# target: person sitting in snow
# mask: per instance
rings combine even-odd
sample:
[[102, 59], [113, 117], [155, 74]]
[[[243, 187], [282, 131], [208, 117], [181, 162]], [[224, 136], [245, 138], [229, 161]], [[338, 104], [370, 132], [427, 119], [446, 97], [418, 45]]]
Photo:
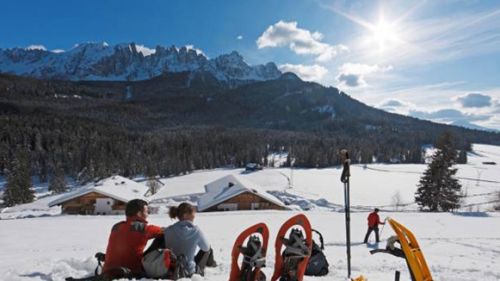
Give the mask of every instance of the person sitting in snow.
[[[177, 207], [171, 207], [169, 210], [169, 214], [170, 218], [179, 220], [179, 221], [165, 229], [164, 237], [165, 241], [165, 247], [173, 251], [176, 256], [184, 256], [186, 260], [188, 273], [191, 275], [195, 273], [203, 275], [205, 266], [214, 267], [216, 264], [213, 258], [213, 253], [209, 242], [199, 227], [193, 224], [196, 212], [195, 207], [185, 201]], [[197, 248], [199, 248], [199, 252], [195, 255]]]
[[[386, 247], [386, 251], [391, 254], [395, 256], [404, 258], [406, 256], [401, 248], [401, 242], [399, 240], [398, 236], [392, 235], [394, 236], [389, 237], [387, 241]], [[396, 244], [397, 242], [400, 246], [396, 247], [395, 243]]]
[[368, 223], [368, 229], [364, 239], [364, 243], [366, 244], [371, 233], [373, 231], [375, 232], [376, 240], [377, 243], [380, 242], [379, 237], [379, 232], [378, 225], [381, 224], [386, 224], [383, 222], [381, 222], [378, 214], [379, 210], [378, 208], [375, 208], [373, 212], [369, 214], [368, 219], [367, 217]]
[[153, 238], [162, 237], [164, 232], [163, 228], [153, 225], [149, 225], [147, 221], [148, 213], [148, 203], [140, 199], [135, 199], [128, 202], [125, 210], [126, 220], [118, 223], [113, 226], [110, 234], [105, 256], [105, 261], [103, 269], [103, 274], [108, 276], [109, 279], [125, 277], [143, 277], [142, 258], [144, 249], [148, 241]]

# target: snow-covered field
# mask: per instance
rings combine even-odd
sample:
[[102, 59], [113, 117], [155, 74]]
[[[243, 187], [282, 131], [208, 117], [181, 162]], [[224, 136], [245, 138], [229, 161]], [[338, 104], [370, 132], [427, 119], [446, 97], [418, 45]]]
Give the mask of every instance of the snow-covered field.
[[[297, 205], [303, 209], [313, 209], [338, 210], [343, 208], [343, 187], [339, 180], [342, 170], [338, 167], [322, 169], [295, 169], [283, 168], [267, 169], [247, 174], [243, 169], [221, 169], [206, 171], [197, 171], [184, 176], [163, 179], [164, 188], [151, 199], [163, 206], [185, 200], [194, 200], [204, 192], [204, 185], [228, 174], [236, 174], [258, 184], [292, 205]], [[419, 208], [413, 201], [419, 179], [427, 166], [423, 164], [372, 164], [370, 165], [351, 165], [351, 202], [354, 211], [366, 211], [376, 206], [388, 211], [413, 211]], [[473, 145], [474, 152], [468, 154], [468, 164], [462, 165], [457, 165], [458, 171], [457, 175], [462, 185], [465, 197], [462, 211], [486, 211], [491, 210], [495, 203], [485, 204], [497, 200], [496, 193], [500, 191], [500, 147], [487, 145]], [[494, 162], [498, 165], [486, 165], [482, 162]]]
[[[383, 254], [371, 256], [368, 251], [375, 247], [384, 247], [384, 244], [367, 246], [360, 243], [365, 233], [367, 211], [375, 206], [382, 207], [382, 217], [389, 216], [399, 221], [414, 231], [426, 256], [435, 280], [500, 280], [500, 213], [491, 212], [497, 198], [495, 193], [500, 191], [500, 147], [484, 145], [474, 145], [474, 152], [469, 155], [469, 164], [458, 166], [458, 176], [465, 192], [464, 206], [459, 213], [451, 214], [418, 213], [416, 205], [412, 203], [417, 183], [426, 165], [352, 165], [351, 170], [352, 236], [353, 244], [353, 276], [363, 274], [370, 280], [393, 280], [394, 270], [402, 270], [402, 280], [409, 280], [404, 260]], [[166, 206], [185, 200], [195, 201], [204, 191], [204, 185], [228, 174], [235, 174], [257, 184], [288, 203], [296, 211], [268, 211], [199, 213], [196, 221], [211, 241], [219, 264], [217, 268], [208, 270], [205, 280], [227, 280], [229, 273], [230, 251], [235, 238], [243, 229], [257, 222], [265, 222], [269, 225], [273, 241], [281, 223], [301, 209], [310, 219], [314, 227], [325, 235], [326, 252], [330, 265], [330, 275], [322, 278], [308, 278], [304, 280], [344, 280], [346, 272], [344, 215], [341, 211], [343, 207], [343, 188], [339, 180], [341, 170], [337, 168], [319, 169], [296, 169], [274, 168], [247, 174], [241, 169], [219, 169], [207, 171], [197, 171], [183, 176], [161, 179], [165, 186], [152, 199], [152, 204], [160, 208], [160, 214], [152, 215], [149, 222], [164, 226], [173, 222], [165, 216]], [[59, 215], [60, 207], [47, 208], [47, 204], [57, 196], [42, 197], [33, 203], [0, 210], [0, 280], [62, 280], [69, 276], [79, 277], [91, 274], [95, 266], [93, 255], [98, 251], [104, 251], [111, 226], [123, 218], [119, 216], [71, 216]], [[274, 254], [272, 248], [268, 253], [267, 267], [264, 271], [269, 278], [272, 273]], [[382, 237], [386, 238], [393, 232], [388, 225], [383, 231]], [[498, 165], [487, 165], [483, 162], [496, 162]]]
[[[81, 277], [91, 274], [95, 266], [93, 256], [95, 252], [105, 250], [108, 234], [113, 224], [123, 218], [119, 216], [100, 217], [94, 216], [61, 216], [1, 221], [0, 240], [0, 280], [62, 280], [69, 276]], [[390, 216], [411, 228], [419, 240], [435, 280], [476, 280], [489, 281], [500, 280], [500, 213], [481, 213], [476, 216], [465, 216], [449, 214], [406, 213], [391, 213]], [[213, 246], [219, 266], [208, 270], [204, 280], [218, 281], [227, 280], [229, 275], [231, 247], [237, 235], [246, 227], [258, 222], [266, 222], [271, 229], [271, 246], [280, 224], [296, 212], [286, 211], [253, 211], [246, 212], [208, 213], [198, 214], [196, 222], [206, 234]], [[378, 246], [374, 244], [368, 246], [361, 244], [365, 230], [367, 213], [358, 212], [352, 215], [352, 237], [353, 243], [352, 254], [353, 276], [363, 274], [370, 280], [393, 280], [394, 270], [402, 271], [402, 280], [409, 280], [405, 261], [385, 254], [370, 255], [368, 251]], [[330, 263], [330, 273], [327, 277], [319, 278], [308, 277], [304, 280], [344, 280], [346, 272], [344, 214], [336, 212], [306, 212], [313, 226], [323, 233], [326, 245], [326, 254]], [[151, 223], [165, 226], [173, 222], [164, 215], [153, 215], [150, 219]], [[274, 254], [272, 247], [268, 254], [267, 267], [264, 271], [268, 277], [272, 274]], [[383, 231], [382, 237], [386, 238], [393, 232], [388, 225]], [[382, 242], [380, 247], [386, 246]]]

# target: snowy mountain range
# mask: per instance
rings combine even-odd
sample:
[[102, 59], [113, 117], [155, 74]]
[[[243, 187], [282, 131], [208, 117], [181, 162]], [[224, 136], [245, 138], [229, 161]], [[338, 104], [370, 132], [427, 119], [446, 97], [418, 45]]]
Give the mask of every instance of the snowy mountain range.
[[251, 66], [246, 63], [241, 55], [234, 51], [229, 54], [224, 54], [212, 59], [207, 58], [202, 52], [190, 46], [178, 48], [174, 46], [169, 47], [157, 46], [154, 50], [134, 43], [119, 44], [112, 46], [104, 43], [82, 43], [67, 51], [59, 50], [48, 51], [42, 46], [32, 46], [24, 48], [0, 49], [0, 72], [45, 79], [80, 80], [100, 80], [131, 81], [148, 79], [168, 72], [209, 72], [218, 80], [223, 82], [242, 81], [262, 81], [276, 79], [282, 75], [274, 63], [270, 62], [264, 65]]

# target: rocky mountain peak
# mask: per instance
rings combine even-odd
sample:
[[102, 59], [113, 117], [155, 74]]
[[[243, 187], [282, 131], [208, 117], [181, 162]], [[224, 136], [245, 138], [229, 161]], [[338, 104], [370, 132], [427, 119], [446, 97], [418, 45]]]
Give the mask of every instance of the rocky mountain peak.
[[235, 51], [209, 59], [200, 51], [190, 46], [185, 46], [178, 48], [174, 46], [166, 47], [158, 45], [153, 50], [134, 42], [110, 45], [105, 42], [86, 42], [75, 45], [71, 50], [54, 52], [38, 48], [28, 48], [0, 49], [0, 72], [46, 79], [55, 78], [73, 80], [143, 80], [171, 72], [209, 72], [217, 79], [221, 81], [260, 81], [280, 78], [281, 73], [274, 63], [251, 66], [246, 63], [242, 55]]

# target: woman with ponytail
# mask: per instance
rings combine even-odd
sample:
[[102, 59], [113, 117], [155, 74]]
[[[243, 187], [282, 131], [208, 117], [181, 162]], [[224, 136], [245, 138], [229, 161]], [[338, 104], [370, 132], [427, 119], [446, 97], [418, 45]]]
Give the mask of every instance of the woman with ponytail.
[[[170, 249], [178, 256], [182, 255], [186, 258], [188, 270], [190, 274], [198, 273], [199, 274], [203, 274], [203, 268], [206, 266], [215, 266], [215, 262], [213, 260], [213, 254], [208, 241], [199, 227], [194, 225], [194, 221], [196, 212], [195, 207], [188, 203], [185, 202], [176, 207], [171, 207], [169, 210], [169, 214], [170, 218], [179, 220], [179, 221], [165, 229], [164, 235], [166, 248]], [[199, 253], [195, 256], [197, 248], [199, 248]], [[207, 261], [210, 255], [212, 259]]]

